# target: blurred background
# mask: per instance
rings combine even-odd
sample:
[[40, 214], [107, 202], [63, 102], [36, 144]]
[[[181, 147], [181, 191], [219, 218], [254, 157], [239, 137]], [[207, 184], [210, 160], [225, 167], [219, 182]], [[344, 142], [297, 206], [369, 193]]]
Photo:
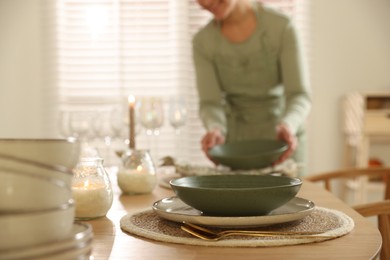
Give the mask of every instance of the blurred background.
[[[197, 117], [197, 102], [191, 60], [191, 36], [209, 17], [198, 8], [194, 1], [160, 0], [60, 1], [26, 0], [0, 0], [0, 137], [58, 137], [77, 136], [98, 147], [110, 163], [116, 161], [113, 151], [123, 149], [125, 140], [128, 136], [127, 97], [133, 94], [137, 100], [158, 95], [162, 102], [163, 118], [137, 125], [137, 146], [150, 148], [157, 158], [167, 155], [176, 156], [183, 160], [201, 164], [208, 162], [201, 152], [199, 142], [203, 129]], [[344, 114], [342, 102], [349, 93], [358, 93], [390, 91], [390, 0], [274, 0], [263, 1], [283, 9], [296, 19], [304, 44], [313, 95], [313, 109], [307, 122], [308, 131], [309, 173], [336, 169], [345, 166], [345, 146], [346, 140]], [[385, 164], [390, 165], [389, 144], [379, 142], [372, 150], [372, 157], [378, 158]], [[185, 102], [186, 113], [175, 117], [185, 121], [171, 122], [170, 115], [176, 96]], [[88, 113], [83, 119], [70, 119], [73, 111], [79, 118]], [[141, 108], [137, 106], [137, 118], [141, 119]]]

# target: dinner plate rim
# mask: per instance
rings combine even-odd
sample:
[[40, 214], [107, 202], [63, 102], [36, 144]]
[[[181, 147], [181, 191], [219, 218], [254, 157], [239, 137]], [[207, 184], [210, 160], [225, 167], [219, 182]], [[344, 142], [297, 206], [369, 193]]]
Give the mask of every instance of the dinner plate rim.
[[93, 232], [91, 224], [83, 222], [76, 221], [73, 223], [73, 227], [70, 232], [65, 238], [53, 241], [48, 243], [31, 246], [15, 248], [7, 249], [0, 251], [0, 258], [18, 259], [32, 258], [36, 258], [45, 257], [51, 255], [56, 256], [60, 254], [67, 253], [75, 252], [80, 249], [91, 247], [93, 238]]
[[[284, 223], [298, 220], [310, 214], [316, 206], [314, 202], [300, 197], [295, 197], [284, 205], [273, 211], [269, 215], [253, 216], [213, 216], [201, 215], [200, 211], [194, 209], [180, 200], [177, 196], [166, 197], [153, 203], [152, 208], [156, 214], [164, 219], [180, 223], [187, 222], [208, 226], [223, 227], [250, 227], [265, 226]], [[277, 212], [282, 210], [289, 206], [294, 206], [299, 207], [299, 204], [304, 204], [308, 205], [306, 207], [301, 205], [301, 208], [292, 212], [276, 214]], [[170, 203], [169, 204], [175, 203], [180, 205], [175, 205], [176, 209], [164, 210], [161, 205]], [[184, 207], [189, 211], [186, 213], [178, 213], [179, 207]]]

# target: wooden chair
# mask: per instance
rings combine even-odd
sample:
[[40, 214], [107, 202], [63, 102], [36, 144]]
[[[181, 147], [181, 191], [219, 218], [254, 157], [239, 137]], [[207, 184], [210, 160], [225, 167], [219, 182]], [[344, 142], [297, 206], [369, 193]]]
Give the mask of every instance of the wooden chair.
[[390, 260], [390, 168], [377, 167], [373, 168], [355, 168], [338, 170], [319, 174], [311, 175], [305, 178], [306, 181], [317, 182], [324, 182], [327, 190], [331, 191], [331, 181], [338, 179], [351, 179], [364, 176], [371, 177], [381, 177], [385, 184], [385, 189], [384, 200], [377, 202], [367, 203], [359, 205], [355, 205], [353, 208], [362, 215], [366, 217], [377, 216], [378, 220], [378, 228], [382, 236], [382, 249], [380, 255], [380, 260]]
[[381, 201], [363, 204], [354, 206], [354, 209], [362, 215], [366, 217], [377, 216], [378, 222], [378, 228], [382, 236], [382, 249], [380, 255], [380, 260], [390, 260], [390, 199]]

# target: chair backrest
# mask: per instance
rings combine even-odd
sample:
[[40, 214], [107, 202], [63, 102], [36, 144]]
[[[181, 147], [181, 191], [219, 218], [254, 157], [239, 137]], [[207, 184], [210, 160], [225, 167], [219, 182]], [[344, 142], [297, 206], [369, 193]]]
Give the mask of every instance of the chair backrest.
[[336, 179], [347, 178], [354, 178], [363, 176], [374, 177], [381, 177], [385, 185], [385, 189], [384, 200], [376, 202], [353, 206], [355, 210], [365, 217], [374, 216], [378, 216], [378, 229], [380, 230], [382, 237], [382, 249], [380, 255], [381, 260], [387, 259], [390, 260], [390, 168], [378, 167], [370, 167], [368, 168], [359, 168], [343, 169], [319, 174], [311, 175], [305, 178], [306, 181], [317, 182], [324, 182], [327, 190], [331, 191], [331, 181]]
[[380, 260], [386, 259], [390, 259], [390, 200], [382, 200], [384, 201], [370, 203], [359, 205], [354, 206], [354, 209], [362, 215], [366, 217], [377, 216], [378, 220], [378, 228], [382, 236], [382, 249], [380, 255]]
[[385, 192], [384, 199], [390, 199], [390, 168], [382, 167], [369, 167], [367, 168], [356, 168], [342, 169], [329, 172], [319, 173], [321, 174], [315, 174], [307, 176], [304, 180], [315, 182], [324, 182], [327, 190], [331, 191], [331, 181], [337, 179], [348, 178], [352, 179], [353, 178], [365, 176], [370, 177], [382, 177], [385, 184]]

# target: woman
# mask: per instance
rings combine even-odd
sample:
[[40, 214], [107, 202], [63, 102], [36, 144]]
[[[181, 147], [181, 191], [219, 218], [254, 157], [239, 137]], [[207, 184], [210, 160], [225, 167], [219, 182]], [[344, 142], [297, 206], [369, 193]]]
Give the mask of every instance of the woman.
[[201, 119], [207, 131], [201, 142], [203, 151], [207, 154], [208, 150], [218, 144], [240, 140], [248, 140], [262, 138], [284, 140], [288, 145], [288, 149], [274, 164], [280, 163], [292, 156], [296, 162], [304, 162], [304, 131], [303, 126], [311, 106], [309, 94], [309, 88], [302, 67], [300, 48], [294, 26], [288, 17], [259, 3], [248, 0], [197, 0], [202, 7], [212, 13], [214, 17], [209, 23], [196, 34], [193, 40], [193, 53], [200, 104], [199, 110]]

